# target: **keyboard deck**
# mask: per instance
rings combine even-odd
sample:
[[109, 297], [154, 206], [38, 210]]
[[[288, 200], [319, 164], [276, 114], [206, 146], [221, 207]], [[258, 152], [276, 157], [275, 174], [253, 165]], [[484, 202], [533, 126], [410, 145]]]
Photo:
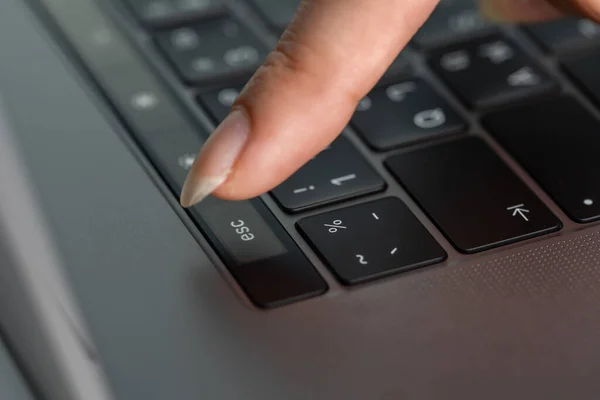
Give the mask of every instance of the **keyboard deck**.
[[[395, 274], [447, 262], [449, 253], [474, 254], [559, 232], [566, 227], [584, 227], [600, 220], [600, 122], [596, 108], [600, 101], [600, 26], [588, 20], [572, 18], [529, 26], [499, 26], [488, 23], [478, 14], [474, 0], [444, 0], [372, 92], [361, 101], [348, 127], [335, 142], [268, 195], [244, 202], [225, 202], [212, 197], [187, 212], [242, 288], [258, 307], [271, 308], [327, 293], [329, 286], [318, 263], [322, 263], [342, 286], [351, 286]], [[299, 0], [115, 0], [108, 2], [81, 0], [66, 7], [58, 0], [38, 0], [45, 5], [91, 75], [129, 129], [131, 135], [176, 197], [199, 148], [212, 130], [225, 116], [249, 77], [258, 68], [293, 15]]]

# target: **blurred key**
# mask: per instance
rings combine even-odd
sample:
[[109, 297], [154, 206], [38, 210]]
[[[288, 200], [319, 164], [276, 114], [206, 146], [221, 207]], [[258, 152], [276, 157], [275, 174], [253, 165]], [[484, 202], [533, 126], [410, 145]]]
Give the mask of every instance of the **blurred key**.
[[560, 20], [544, 23], [534, 24], [526, 27], [526, 30], [538, 40], [547, 51], [560, 54], [574, 51], [596, 46], [600, 46], [600, 25], [590, 20], [574, 18], [568, 18]]
[[182, 24], [187, 23], [211, 16], [222, 14], [226, 12], [226, 8], [222, 0], [126, 0], [140, 21], [147, 26], [156, 28], [173, 27]]
[[500, 34], [487, 37], [450, 47], [433, 53], [430, 60], [432, 66], [443, 78], [471, 107], [478, 108], [490, 107], [512, 102], [522, 98], [550, 92], [556, 89], [556, 84], [546, 72], [542, 70], [536, 62], [518, 46]]
[[436, 9], [427, 21], [414, 37], [412, 42], [422, 48], [428, 49], [471, 38], [474, 36], [490, 32], [494, 28], [491, 24], [483, 18], [479, 12], [476, 0], [442, 0]]
[[584, 92], [587, 94], [600, 106], [600, 51], [594, 53], [590, 53], [577, 58], [573, 58], [565, 62], [565, 67], [567, 71]]
[[255, 7], [271, 28], [280, 33], [284, 31], [291, 21], [300, 2], [300, 0], [250, 0], [250, 3]]
[[249, 76], [260, 66], [267, 54], [267, 50], [261, 41], [245, 25], [230, 17], [226, 17], [203, 22], [199, 24], [180, 28], [162, 33], [158, 37], [158, 43], [185, 81], [189, 83], [206, 83], [211, 81], [244, 77]]

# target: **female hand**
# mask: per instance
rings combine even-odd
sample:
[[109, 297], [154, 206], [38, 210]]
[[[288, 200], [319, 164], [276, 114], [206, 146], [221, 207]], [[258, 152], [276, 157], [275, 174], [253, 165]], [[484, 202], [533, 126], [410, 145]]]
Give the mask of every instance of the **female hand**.
[[[293, 21], [274, 50], [246, 86], [233, 106], [229, 115], [208, 140], [195, 161], [182, 192], [181, 203], [185, 208], [194, 205], [211, 193], [223, 199], [240, 200], [251, 198], [269, 191], [281, 183], [332, 142], [346, 126], [360, 101], [380, 79], [402, 49], [430, 15], [439, 0], [303, 0]], [[480, 0], [483, 14], [494, 20], [526, 22], [546, 20], [569, 14], [585, 15], [600, 21], [600, 0]]]

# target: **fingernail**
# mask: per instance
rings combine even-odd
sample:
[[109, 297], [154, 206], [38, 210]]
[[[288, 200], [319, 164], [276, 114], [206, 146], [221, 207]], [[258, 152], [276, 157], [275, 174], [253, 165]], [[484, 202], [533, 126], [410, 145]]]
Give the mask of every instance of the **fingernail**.
[[500, 22], [510, 22], [543, 20], [560, 16], [562, 14], [546, 0], [481, 0], [480, 7], [481, 13], [489, 19]]
[[200, 202], [225, 183], [232, 171], [233, 167], [245, 145], [249, 136], [250, 124], [247, 114], [242, 110], [236, 109], [225, 119], [206, 142], [196, 159], [187, 177], [183, 187], [180, 202], [182, 206], [188, 208]]

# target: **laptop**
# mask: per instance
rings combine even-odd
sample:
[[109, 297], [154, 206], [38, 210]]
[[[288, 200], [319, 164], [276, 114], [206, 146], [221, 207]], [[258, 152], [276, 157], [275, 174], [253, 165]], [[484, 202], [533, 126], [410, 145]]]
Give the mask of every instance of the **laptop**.
[[226, 202], [212, 197], [187, 211], [178, 205], [179, 190], [196, 154], [290, 21], [298, 0], [3, 0], [0, 5], [0, 229], [3, 245], [1, 324], [30, 381], [50, 400], [339, 399], [596, 399], [600, 390], [600, 342], [598, 317], [600, 296], [600, 26], [588, 20], [573, 18], [527, 26], [497, 26], [481, 18], [473, 0], [444, 0], [371, 93], [361, 101], [351, 121], [335, 142], [272, 192], [248, 201]]

